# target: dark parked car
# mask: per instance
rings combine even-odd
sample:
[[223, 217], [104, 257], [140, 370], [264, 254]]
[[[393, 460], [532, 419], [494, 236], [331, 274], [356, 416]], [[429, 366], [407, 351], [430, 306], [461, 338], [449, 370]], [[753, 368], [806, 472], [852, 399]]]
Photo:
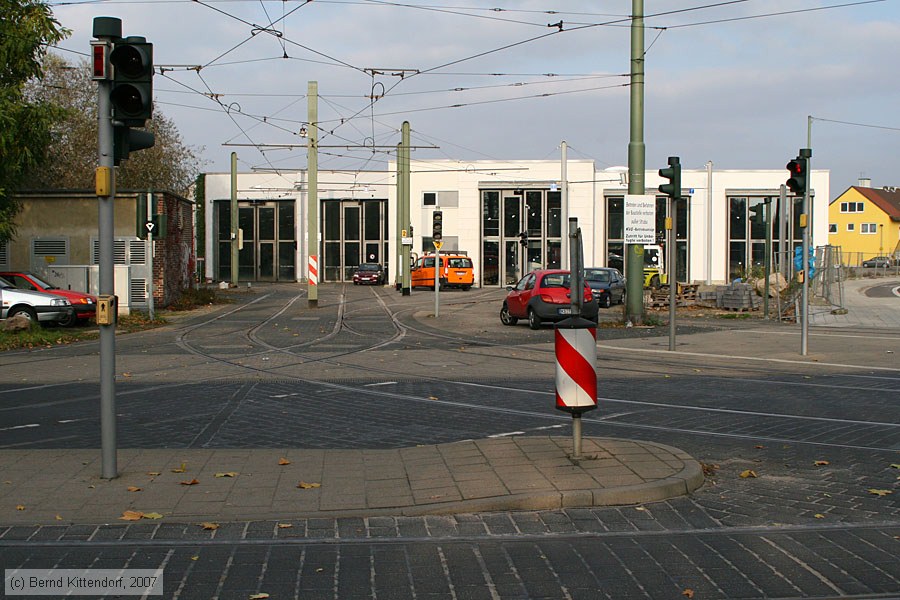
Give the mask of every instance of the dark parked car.
[[[539, 329], [544, 322], [560, 321], [572, 316], [570, 290], [570, 272], [566, 270], [535, 270], [524, 277], [514, 286], [508, 287], [509, 292], [503, 303], [500, 313], [501, 322], [505, 325], [515, 325], [519, 319], [527, 318], [531, 329]], [[585, 284], [583, 295], [582, 317], [597, 322], [598, 318], [598, 303], [590, 288]]]
[[613, 303], [618, 304], [624, 302], [626, 290], [626, 283], [625, 278], [619, 270], [614, 268], [604, 268], [589, 268], [585, 269], [585, 280], [587, 285], [591, 288], [598, 300], [599, 306], [605, 308], [609, 308]]
[[862, 262], [862, 266], [866, 268], [876, 268], [874, 267], [887, 268], [893, 265], [891, 263], [891, 258], [886, 256], [879, 256], [866, 260]]
[[368, 284], [381, 285], [385, 284], [385, 274], [382, 265], [377, 263], [361, 263], [358, 267], [353, 276], [353, 281], [354, 285]]

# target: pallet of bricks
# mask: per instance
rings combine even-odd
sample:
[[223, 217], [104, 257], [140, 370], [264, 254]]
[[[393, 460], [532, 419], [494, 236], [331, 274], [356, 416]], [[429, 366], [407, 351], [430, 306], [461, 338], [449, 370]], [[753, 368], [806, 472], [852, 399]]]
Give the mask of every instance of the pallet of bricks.
[[739, 283], [735, 282], [728, 286], [723, 286], [719, 308], [732, 311], [741, 312], [746, 312], [758, 309], [761, 303], [761, 299], [756, 293], [752, 285], [747, 283]]
[[[663, 308], [669, 306], [669, 288], [666, 286], [651, 290], [648, 305], [649, 308]], [[676, 294], [676, 307], [681, 306], [686, 306], [687, 303], [682, 294]]]

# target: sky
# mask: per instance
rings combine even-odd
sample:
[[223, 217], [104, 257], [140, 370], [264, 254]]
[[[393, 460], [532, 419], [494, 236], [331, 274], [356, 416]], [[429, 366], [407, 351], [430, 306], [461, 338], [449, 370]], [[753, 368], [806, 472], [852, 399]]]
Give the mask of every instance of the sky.
[[[306, 141], [299, 132], [308, 120], [308, 83], [318, 82], [319, 169], [383, 170], [400, 139], [401, 123], [410, 122], [413, 168], [426, 169], [428, 160], [543, 160], [560, 158], [560, 142], [566, 141], [569, 159], [593, 159], [598, 169], [627, 165], [630, 136], [630, 13], [639, 0], [490, 0], [438, 0], [405, 3], [376, 0], [69, 0], [49, 3], [58, 21], [73, 33], [54, 50], [71, 62], [87, 58], [94, 17], [113, 16], [123, 20], [123, 35], [141, 35], [154, 44], [156, 109], [169, 117], [204, 162], [203, 171], [228, 171], [232, 151], [237, 153], [239, 171], [294, 170], [306, 168]], [[804, 147], [811, 131], [812, 168], [830, 170], [833, 198], [865, 176], [877, 187], [900, 186], [900, 76], [900, 0], [693, 0], [645, 0], [644, 138], [647, 170], [664, 167], [668, 156], [680, 156], [684, 169], [703, 169], [710, 160], [716, 169], [780, 169]]]

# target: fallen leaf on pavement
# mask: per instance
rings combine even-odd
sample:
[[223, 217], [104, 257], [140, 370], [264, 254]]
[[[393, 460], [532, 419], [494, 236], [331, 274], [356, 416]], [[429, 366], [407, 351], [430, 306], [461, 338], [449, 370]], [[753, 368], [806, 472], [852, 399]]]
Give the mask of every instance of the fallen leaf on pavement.
[[817, 519], [821, 519], [825, 518], [825, 515], [821, 514], [822, 513], [818, 513], [813, 516]]
[[220, 526], [219, 524], [210, 522], [203, 522], [205, 523], [201, 523], [201, 527], [205, 530], [217, 530]]
[[139, 511], [132, 511], [126, 510], [121, 517], [119, 517], [120, 520], [133, 521], [138, 521], [143, 517], [143, 513]]
[[305, 489], [310, 489], [322, 487], [320, 483], [312, 483], [301, 481], [300, 481], [297, 486], [298, 488]]
[[60, 521], [64, 520], [62, 519], [64, 518], [60, 515], [58, 514], [55, 516], [55, 520]]
[[182, 462], [184, 463], [181, 463], [180, 467], [173, 469], [172, 470], [173, 473], [182, 473], [186, 471], [186, 463]]
[[278, 464], [282, 466], [291, 464], [291, 461], [286, 458], [283, 457], [279, 459]]
[[158, 476], [162, 474], [159, 472], [148, 472], [147, 475], [152, 476]]
[[126, 488], [128, 492], [137, 492], [142, 491], [142, 488], [135, 486], [129, 486]]
[[429, 396], [428, 399], [431, 400], [438, 400], [438, 398], [434, 396]]
[[163, 518], [163, 515], [159, 513], [153, 512], [149, 512], [151, 513], [144, 513], [142, 517], [142, 518], [147, 519], [159, 519]]
[[236, 477], [238, 474], [238, 472], [225, 472], [223, 473], [216, 473], [215, 476], [217, 478], [229, 477], [230, 478]]
[[289, 523], [278, 523], [277, 526], [280, 529], [292, 528], [293, 526], [293, 524]]
[[127, 378], [132, 376], [131, 373], [127, 372], [123, 372], [123, 377], [125, 377]]
[[269, 598], [270, 597], [268, 593], [259, 593], [257, 594], [253, 594], [249, 596], [249, 600], [264, 600]]
[[21, 504], [16, 506], [16, 510], [18, 511], [22, 511], [26, 510], [26, 509], [25, 505], [21, 505]]
[[866, 490], [871, 494], [879, 496], [884, 496], [894, 493], [890, 490], [882, 489], [869, 488], [871, 489]]
[[682, 593], [682, 595], [686, 597], [690, 600], [694, 597], [694, 591], [690, 588], [686, 588]]
[[763, 445], [757, 445], [756, 444], [755, 449], [763, 449], [766, 447]]
[[195, 561], [199, 560], [199, 556], [197, 555], [190, 557], [190, 560]]
[[635, 510], [640, 511], [644, 511], [648, 510], [644, 507], [640, 506], [639, 507], [635, 507]]
[[815, 466], [825, 466], [830, 464], [830, 462], [826, 460], [816, 460], [814, 463]]
[[199, 484], [199, 482], [196, 478], [188, 481], [181, 481], [180, 484], [182, 485], [186, 485], [190, 486], [191, 485], [195, 485]]
[[900, 464], [890, 464], [891, 468], [900, 469]]
[[742, 478], [757, 478], [758, 476], [756, 472], [748, 469], [742, 472], [738, 475]]

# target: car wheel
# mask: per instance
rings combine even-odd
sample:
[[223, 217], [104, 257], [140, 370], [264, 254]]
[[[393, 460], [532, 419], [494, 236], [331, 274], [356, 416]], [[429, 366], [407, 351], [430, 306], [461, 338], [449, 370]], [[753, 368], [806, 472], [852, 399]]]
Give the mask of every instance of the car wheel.
[[466, 285], [462, 286], [462, 291], [468, 291], [471, 287], [472, 286]]
[[609, 294], [602, 297], [601, 296], [600, 302], [600, 306], [603, 308], [610, 308], [611, 304], [612, 304], [611, 299], [611, 294]]
[[514, 317], [509, 313], [508, 306], [504, 304], [500, 312], [500, 318], [502, 323], [507, 326], [513, 326], [517, 324], [518, 318]]
[[528, 314], [528, 321], [529, 327], [533, 330], [539, 330], [542, 324], [541, 319], [533, 309], [529, 309]]
[[58, 322], [60, 326], [65, 327], [72, 327], [77, 323], [78, 319], [73, 312], [63, 319]]
[[624, 289], [619, 300], [619, 304], [624, 304], [625, 302], [626, 291], [625, 293]]
[[34, 323], [38, 322], [37, 315], [33, 308], [27, 307], [21, 307], [14, 309], [8, 313], [8, 319], [17, 315], [21, 315], [25, 317]]

